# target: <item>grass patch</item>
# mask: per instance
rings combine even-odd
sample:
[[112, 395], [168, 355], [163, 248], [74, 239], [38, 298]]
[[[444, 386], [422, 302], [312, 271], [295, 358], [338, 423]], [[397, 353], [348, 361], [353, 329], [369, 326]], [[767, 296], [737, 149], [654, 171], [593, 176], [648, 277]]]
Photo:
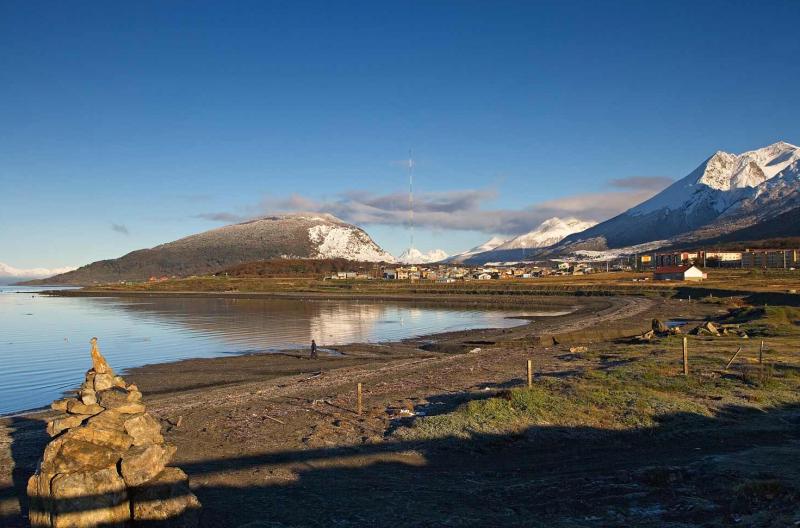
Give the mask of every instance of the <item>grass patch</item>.
[[[598, 365], [578, 375], [562, 378], [541, 376], [531, 388], [517, 388], [500, 392], [494, 397], [477, 399], [462, 405], [450, 413], [416, 419], [411, 426], [397, 429], [395, 435], [404, 439], [469, 438], [483, 434], [515, 434], [535, 428], [535, 434], [598, 435], [604, 431], [647, 430], [670, 420], [673, 425], [691, 430], [726, 405], [767, 407], [800, 401], [800, 369], [789, 356], [800, 342], [800, 330], [793, 322], [800, 311], [792, 308], [768, 307], [735, 311], [734, 317], [746, 319], [760, 325], [765, 321], [786, 329], [787, 337], [771, 339], [765, 352], [765, 365], [757, 365], [759, 342], [730, 337], [690, 338], [690, 376], [682, 376], [681, 353], [683, 336], [671, 336], [648, 345], [598, 344], [582, 355]], [[734, 365], [726, 371], [725, 366], [738, 346], [745, 347]], [[672, 420], [694, 414], [698, 419]]]
[[[549, 428], [563, 427], [620, 430], [652, 427], [658, 423], [658, 418], [665, 415], [684, 412], [708, 414], [708, 409], [688, 398], [678, 398], [666, 391], [667, 385], [652, 378], [652, 382], [631, 382], [634, 377], [628, 379], [613, 372], [593, 371], [584, 377], [566, 380], [547, 378], [539, 380], [533, 387], [507, 390], [492, 398], [470, 401], [450, 413], [418, 419], [411, 427], [398, 429], [396, 435], [402, 438], [420, 440], [447, 437], [469, 438], [476, 434], [490, 434], [511, 433], [534, 426]], [[691, 382], [684, 379], [672, 381], [672, 388], [680, 387], [683, 392]]]
[[723, 322], [728, 323], [750, 323], [758, 321], [764, 324], [768, 324], [776, 326], [785, 325], [792, 325], [796, 326], [800, 321], [800, 308], [784, 306], [766, 306], [762, 307], [742, 307], [731, 310]]

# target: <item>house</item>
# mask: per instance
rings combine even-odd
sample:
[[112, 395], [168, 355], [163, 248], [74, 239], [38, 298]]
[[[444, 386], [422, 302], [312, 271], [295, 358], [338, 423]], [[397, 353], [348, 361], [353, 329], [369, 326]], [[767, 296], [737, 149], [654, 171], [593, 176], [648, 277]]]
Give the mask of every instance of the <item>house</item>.
[[699, 281], [707, 278], [707, 274], [695, 266], [675, 266], [671, 267], [659, 267], [654, 270], [654, 280], [670, 280], [693, 281]]
[[383, 278], [386, 280], [395, 280], [398, 278], [397, 275], [397, 270], [395, 269], [385, 269], [383, 273]]

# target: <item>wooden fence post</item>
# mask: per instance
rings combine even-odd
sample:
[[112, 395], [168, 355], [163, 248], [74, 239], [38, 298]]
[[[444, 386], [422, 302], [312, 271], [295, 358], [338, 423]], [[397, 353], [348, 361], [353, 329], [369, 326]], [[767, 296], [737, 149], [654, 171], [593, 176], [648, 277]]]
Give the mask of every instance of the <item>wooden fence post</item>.
[[362, 383], [359, 382], [357, 385], [357, 415], [361, 415], [363, 410], [362, 401]]
[[759, 357], [759, 365], [763, 365], [763, 360], [764, 344], [764, 340], [761, 340], [760, 342]]
[[683, 372], [686, 377], [689, 373], [688, 358], [688, 341], [687, 337], [683, 337]]
[[734, 354], [730, 359], [726, 365], [725, 370], [726, 370], [730, 367], [732, 363], [741, 351], [743, 349], [740, 347], [739, 346], [737, 350]]
[[533, 371], [532, 360], [528, 358], [527, 363], [527, 384], [528, 388], [532, 388], [533, 378]]

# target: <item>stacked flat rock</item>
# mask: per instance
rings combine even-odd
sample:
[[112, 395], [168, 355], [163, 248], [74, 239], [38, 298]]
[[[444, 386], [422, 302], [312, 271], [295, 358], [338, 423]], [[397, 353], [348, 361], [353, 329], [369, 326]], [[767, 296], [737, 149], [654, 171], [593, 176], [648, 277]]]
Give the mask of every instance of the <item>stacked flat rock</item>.
[[187, 527], [197, 526], [201, 504], [189, 488], [187, 475], [179, 468], [167, 466], [175, 452], [175, 447], [164, 442], [159, 421], [146, 412], [141, 393], [134, 384], [128, 385], [122, 377], [116, 376], [98, 349], [95, 337], [92, 341], [92, 365], [76, 397], [57, 400], [50, 407], [62, 413], [48, 422], [47, 431], [53, 438], [46, 447], [38, 470], [29, 480], [27, 490], [30, 501], [29, 515], [32, 527], [154, 526]]

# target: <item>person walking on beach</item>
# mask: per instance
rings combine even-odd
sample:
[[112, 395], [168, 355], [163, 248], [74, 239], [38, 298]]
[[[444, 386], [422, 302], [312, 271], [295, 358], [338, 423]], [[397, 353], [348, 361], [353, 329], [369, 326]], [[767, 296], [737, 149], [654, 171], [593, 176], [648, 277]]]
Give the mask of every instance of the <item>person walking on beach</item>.
[[312, 339], [311, 346], [310, 360], [311, 359], [316, 359], [318, 358], [317, 351], [317, 346], [315, 340]]

